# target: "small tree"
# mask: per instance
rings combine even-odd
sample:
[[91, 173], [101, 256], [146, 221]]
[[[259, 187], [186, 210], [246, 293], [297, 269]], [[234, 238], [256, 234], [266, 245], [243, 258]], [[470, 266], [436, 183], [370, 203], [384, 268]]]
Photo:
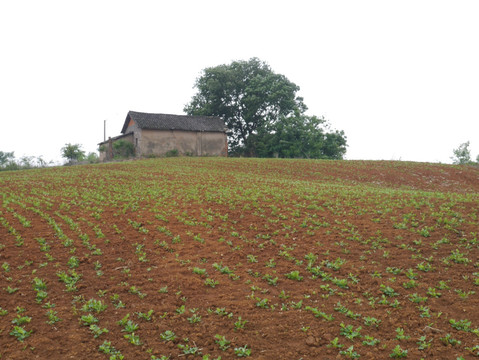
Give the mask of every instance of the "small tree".
[[99, 158], [97, 154], [95, 152], [91, 152], [87, 154], [86, 160], [91, 164], [97, 163], [99, 162]]
[[453, 152], [454, 156], [450, 158], [453, 160], [453, 164], [466, 164], [471, 163], [471, 154], [469, 148], [470, 142], [468, 141], [459, 146], [458, 148], [453, 150]]
[[30, 169], [34, 167], [34, 162], [33, 164], [34, 158], [33, 156], [23, 156], [20, 160], [20, 167], [23, 169]]
[[73, 163], [74, 162], [83, 160], [85, 156], [85, 152], [81, 149], [81, 145], [79, 144], [73, 144], [67, 143], [61, 150], [63, 158], [67, 159], [69, 163]]
[[14, 159], [14, 152], [6, 152], [0, 151], [0, 167], [2, 167]]

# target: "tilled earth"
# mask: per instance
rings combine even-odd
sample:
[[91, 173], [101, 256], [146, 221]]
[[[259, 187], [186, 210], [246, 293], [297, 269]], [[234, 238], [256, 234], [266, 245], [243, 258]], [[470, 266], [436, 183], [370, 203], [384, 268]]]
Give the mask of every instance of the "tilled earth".
[[168, 158], [86, 166], [0, 173], [0, 359], [54, 358], [63, 359], [234, 359], [242, 356], [254, 359], [326, 359], [349, 358], [470, 359], [479, 355], [479, 219], [479, 168], [404, 162], [279, 160], [195, 158]]

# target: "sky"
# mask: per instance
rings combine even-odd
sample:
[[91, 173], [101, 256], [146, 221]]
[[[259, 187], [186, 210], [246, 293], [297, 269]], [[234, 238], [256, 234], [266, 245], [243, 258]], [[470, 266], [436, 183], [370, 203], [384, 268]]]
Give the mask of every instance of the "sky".
[[2, 117], [0, 151], [15, 151], [15, 156], [42, 156], [44, 160], [61, 163], [61, 149], [66, 143], [81, 144], [86, 153], [97, 151], [98, 143], [103, 141], [105, 119], [107, 137], [119, 135], [128, 111], [180, 114], [195, 93], [194, 84], [205, 68], [257, 57], [301, 88], [298, 94], [309, 108], [307, 114], [326, 117], [333, 129], [344, 130], [349, 144], [345, 159], [416, 161], [450, 163], [454, 148], [469, 140], [472, 159], [479, 155], [479, 4], [477, 0], [361, 0], [299, 0], [291, 1], [273, 0], [177, 0], [173, 1], [149, 0], [57, 0], [0, 1], [0, 109]]

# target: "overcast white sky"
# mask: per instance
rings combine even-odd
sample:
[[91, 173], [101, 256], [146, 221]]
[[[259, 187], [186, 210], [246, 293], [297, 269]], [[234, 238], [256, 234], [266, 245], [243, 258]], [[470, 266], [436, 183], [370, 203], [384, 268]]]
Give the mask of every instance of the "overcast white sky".
[[147, 112], [181, 114], [194, 93], [194, 82], [204, 68], [257, 57], [298, 85], [311, 115], [325, 116], [335, 129], [344, 130], [348, 139], [347, 159], [395, 159], [434, 162], [451, 162], [452, 150], [468, 140], [474, 160], [479, 150], [479, 0], [403, 0], [399, 1], [377, 0], [286, 1], [248, 0], [239, 1], [215, 0], [135, 1], [109, 0], [56, 1], [16, 0], [0, 2], [0, 109], [2, 118], [0, 151], [14, 151], [17, 158], [23, 155], [43, 155], [44, 159], [60, 161], [60, 149], [66, 143], [80, 143], [87, 152], [96, 151], [98, 143], [103, 140], [103, 124], [107, 119], [107, 136], [119, 135], [128, 110]]

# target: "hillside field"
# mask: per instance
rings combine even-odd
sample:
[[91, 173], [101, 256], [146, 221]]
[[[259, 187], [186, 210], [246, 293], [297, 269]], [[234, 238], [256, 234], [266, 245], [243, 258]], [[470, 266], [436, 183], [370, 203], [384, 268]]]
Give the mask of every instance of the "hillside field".
[[181, 157], [0, 173], [0, 359], [275, 359], [473, 359], [479, 357], [479, 167], [388, 161], [332, 161]]

